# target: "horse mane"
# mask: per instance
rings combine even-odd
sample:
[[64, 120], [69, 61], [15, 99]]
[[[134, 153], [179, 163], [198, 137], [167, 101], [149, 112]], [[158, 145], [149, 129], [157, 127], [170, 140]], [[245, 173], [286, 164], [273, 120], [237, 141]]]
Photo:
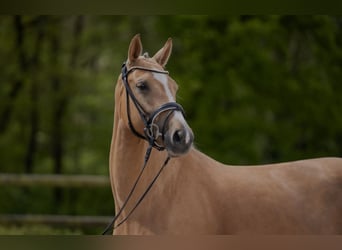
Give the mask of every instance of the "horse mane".
[[144, 52], [143, 55], [144, 58], [150, 58], [148, 52]]

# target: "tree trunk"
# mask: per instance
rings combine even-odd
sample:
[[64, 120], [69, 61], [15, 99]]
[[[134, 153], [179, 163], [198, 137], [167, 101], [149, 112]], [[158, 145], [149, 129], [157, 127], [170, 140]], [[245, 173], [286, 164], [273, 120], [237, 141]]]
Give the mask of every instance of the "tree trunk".
[[[54, 174], [61, 174], [63, 169], [64, 143], [65, 133], [63, 121], [65, 117], [67, 109], [71, 96], [70, 89], [65, 90], [66, 86], [63, 87], [61, 80], [58, 74], [54, 74], [52, 78], [52, 87], [54, 95], [53, 115], [52, 120], [53, 127], [52, 130], [52, 155], [54, 162]], [[79, 53], [79, 36], [83, 29], [83, 17], [79, 15], [75, 20], [73, 28], [73, 33], [72, 48], [70, 56], [69, 65], [70, 70], [69, 74], [73, 75], [76, 65], [77, 60]], [[52, 44], [52, 58], [53, 62], [52, 65], [58, 65], [57, 57], [60, 53], [60, 41], [58, 38], [57, 33], [51, 40]], [[55, 201], [56, 205], [59, 204], [62, 198], [62, 190], [56, 187], [55, 192]], [[67, 83], [68, 84], [75, 84], [71, 77]]]
[[34, 159], [37, 149], [37, 136], [39, 128], [39, 113], [38, 109], [39, 91], [39, 80], [35, 76], [39, 75], [40, 58], [40, 54], [44, 36], [44, 32], [42, 28], [43, 23], [45, 18], [40, 18], [37, 20], [36, 27], [37, 32], [34, 53], [30, 64], [32, 76], [30, 82], [31, 86], [30, 91], [30, 99], [31, 103], [30, 116], [30, 121], [31, 127], [28, 144], [25, 161], [25, 173], [32, 173], [34, 166]]
[[19, 71], [12, 85], [7, 98], [8, 99], [4, 107], [1, 111], [0, 118], [0, 134], [4, 133], [6, 130], [10, 121], [12, 114], [12, 109], [14, 101], [22, 88], [23, 85], [22, 76], [26, 74], [28, 64], [24, 49], [25, 29], [21, 16], [13, 16], [13, 27], [15, 31], [15, 45], [17, 53], [17, 58]]

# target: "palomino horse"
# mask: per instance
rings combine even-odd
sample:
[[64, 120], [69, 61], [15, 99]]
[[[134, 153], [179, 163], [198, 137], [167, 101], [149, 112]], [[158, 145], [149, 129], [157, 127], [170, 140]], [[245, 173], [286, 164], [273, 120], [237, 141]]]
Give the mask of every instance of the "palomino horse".
[[[177, 84], [164, 69], [172, 50], [172, 39], [168, 40], [163, 47], [152, 57], [142, 53], [141, 37], [137, 34], [131, 41], [128, 52], [128, 59], [117, 82], [115, 93], [115, 104], [114, 125], [110, 155], [110, 175], [117, 216], [114, 234], [241, 234], [245, 233], [268, 234], [342, 234], [342, 158], [322, 158], [259, 166], [229, 166], [221, 164], [192, 147], [193, 134], [185, 120], [181, 106], [175, 102]], [[151, 189], [151, 184], [164, 164], [168, 164]], [[149, 160], [146, 152], [151, 146], [160, 150], [152, 150]], [[135, 182], [140, 172], [142, 178]], [[164, 160], [171, 156], [170, 162]], [[150, 189], [148, 194], [144, 193], [146, 189]]]

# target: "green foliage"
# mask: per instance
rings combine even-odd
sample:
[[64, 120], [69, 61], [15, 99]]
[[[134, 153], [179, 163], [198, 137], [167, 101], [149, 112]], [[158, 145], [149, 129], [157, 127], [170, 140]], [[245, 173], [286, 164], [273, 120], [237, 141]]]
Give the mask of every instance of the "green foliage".
[[164, 17], [160, 29], [165, 31], [164, 26], [168, 27], [167, 32], [176, 34], [176, 52], [170, 65], [177, 75], [176, 78], [181, 85], [180, 94], [195, 133], [198, 147], [215, 158], [231, 164], [252, 164], [265, 163], [328, 155], [341, 156], [341, 120], [339, 116], [342, 107], [339, 95], [342, 87], [339, 83], [341, 54], [341, 21], [338, 17], [322, 16], [260, 16], [222, 17], [186, 17], [178, 18]]
[[[216, 159], [231, 164], [258, 164], [324, 156], [342, 156], [342, 86], [339, 81], [342, 77], [342, 18], [332, 16], [89, 16], [1, 16], [0, 21], [0, 73], [2, 82], [0, 86], [0, 148], [2, 172], [17, 172], [87, 174], [108, 174], [108, 159], [113, 120], [115, 82], [120, 72], [121, 63], [126, 59], [128, 44], [134, 34], [141, 33], [145, 50], [153, 54], [161, 47], [168, 37], [172, 37], [174, 44], [173, 53], [167, 68], [180, 87], [178, 100], [185, 108], [188, 120], [195, 133], [195, 143], [198, 148]], [[0, 212], [91, 214], [111, 215], [113, 211], [113, 201], [110, 190], [44, 190], [40, 189], [24, 190], [9, 187], [1, 190]]]

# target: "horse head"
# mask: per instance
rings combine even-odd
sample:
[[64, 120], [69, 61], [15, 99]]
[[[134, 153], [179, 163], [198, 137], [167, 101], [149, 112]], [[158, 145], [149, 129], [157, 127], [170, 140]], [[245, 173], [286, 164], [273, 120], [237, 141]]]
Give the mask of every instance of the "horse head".
[[[148, 141], [151, 145], [160, 150], [166, 149], [170, 157], [174, 157], [182, 155], [188, 152], [192, 145], [194, 137], [191, 129], [185, 120], [183, 108], [176, 102], [176, 95], [178, 87], [177, 83], [173, 80], [165, 69], [167, 63], [172, 51], [172, 41], [169, 37], [164, 46], [152, 57], [149, 57], [147, 53], [142, 55], [143, 46], [141, 42], [140, 35], [135, 35], [131, 41], [128, 50], [128, 59], [123, 65], [121, 74], [119, 80], [121, 83], [116, 86], [121, 89], [120, 99], [115, 102], [121, 102], [121, 116], [128, 128], [137, 136]], [[122, 94], [126, 91], [126, 95]]]

